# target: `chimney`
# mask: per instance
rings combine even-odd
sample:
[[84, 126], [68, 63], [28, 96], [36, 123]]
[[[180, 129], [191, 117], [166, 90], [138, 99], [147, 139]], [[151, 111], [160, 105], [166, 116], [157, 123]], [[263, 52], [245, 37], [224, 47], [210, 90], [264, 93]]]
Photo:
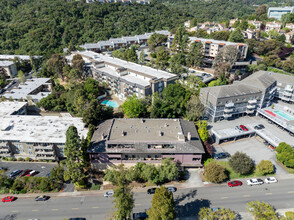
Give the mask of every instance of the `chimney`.
[[122, 131], [122, 136], [125, 136], [126, 134], [126, 133], [123, 129]]
[[192, 133], [188, 132], [187, 137], [188, 141], [191, 141], [191, 134]]
[[141, 119], [141, 123], [144, 123], [146, 121], [143, 119]]
[[165, 122], [164, 127], [168, 127], [168, 124], [166, 123]]
[[159, 136], [163, 136], [164, 133], [161, 131], [159, 131]]

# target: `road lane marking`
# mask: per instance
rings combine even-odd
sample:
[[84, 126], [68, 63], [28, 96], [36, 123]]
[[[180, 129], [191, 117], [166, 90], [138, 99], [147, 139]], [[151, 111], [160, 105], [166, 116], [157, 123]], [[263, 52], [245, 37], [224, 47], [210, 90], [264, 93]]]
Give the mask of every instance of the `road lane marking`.
[[50, 209], [53, 211], [58, 211], [60, 209]]
[[141, 206], [141, 204], [135, 204], [135, 206]]
[[38, 210], [31, 210], [34, 212], [40, 211]]
[[93, 209], [100, 208], [98, 206], [94, 206], [96, 207], [92, 207]]
[[228, 199], [228, 197], [221, 197], [221, 199]]
[[14, 210], [11, 212], [20, 212], [18, 210]]
[[272, 195], [272, 193], [265, 193], [265, 195]]
[[250, 195], [243, 195], [243, 197], [250, 197]]
[[287, 193], [294, 193], [294, 191], [290, 191]]
[[78, 210], [80, 208], [72, 208], [72, 210]]

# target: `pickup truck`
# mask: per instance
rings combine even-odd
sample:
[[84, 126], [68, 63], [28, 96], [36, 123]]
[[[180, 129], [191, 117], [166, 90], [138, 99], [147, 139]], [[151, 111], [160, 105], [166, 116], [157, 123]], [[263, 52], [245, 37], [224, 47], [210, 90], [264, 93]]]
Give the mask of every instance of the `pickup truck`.
[[262, 185], [264, 183], [263, 180], [254, 178], [252, 179], [247, 180], [247, 185], [251, 186], [256, 185]]

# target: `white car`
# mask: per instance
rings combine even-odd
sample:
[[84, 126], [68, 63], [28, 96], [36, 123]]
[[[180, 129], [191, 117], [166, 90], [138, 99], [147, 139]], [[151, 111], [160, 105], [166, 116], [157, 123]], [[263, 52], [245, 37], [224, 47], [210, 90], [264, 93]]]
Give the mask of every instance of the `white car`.
[[264, 182], [260, 179], [259, 179], [254, 178], [252, 179], [247, 180], [247, 185], [251, 186], [256, 185], [262, 185]]
[[111, 197], [114, 195], [114, 191], [112, 190], [105, 192], [104, 197], [108, 197], [106, 198]]
[[278, 182], [276, 178], [274, 177], [269, 177], [264, 180], [264, 182], [268, 184], [273, 183], [277, 183]]

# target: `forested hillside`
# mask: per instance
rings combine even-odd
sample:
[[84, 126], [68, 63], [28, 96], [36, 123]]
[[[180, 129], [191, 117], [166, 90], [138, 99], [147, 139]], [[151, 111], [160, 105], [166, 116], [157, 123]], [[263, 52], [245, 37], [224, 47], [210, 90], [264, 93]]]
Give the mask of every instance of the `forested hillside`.
[[157, 30], [171, 28], [178, 26], [191, 17], [184, 13], [180, 13], [179, 10], [169, 8], [161, 4], [141, 5], [137, 4], [133, 5], [111, 4], [88, 4], [81, 2], [67, 2], [63, 0], [0, 0], [0, 53], [33, 54], [39, 54], [43, 55], [55, 52], [61, 52], [63, 47], [81, 44], [85, 42], [94, 42], [112, 37], [136, 34]]

